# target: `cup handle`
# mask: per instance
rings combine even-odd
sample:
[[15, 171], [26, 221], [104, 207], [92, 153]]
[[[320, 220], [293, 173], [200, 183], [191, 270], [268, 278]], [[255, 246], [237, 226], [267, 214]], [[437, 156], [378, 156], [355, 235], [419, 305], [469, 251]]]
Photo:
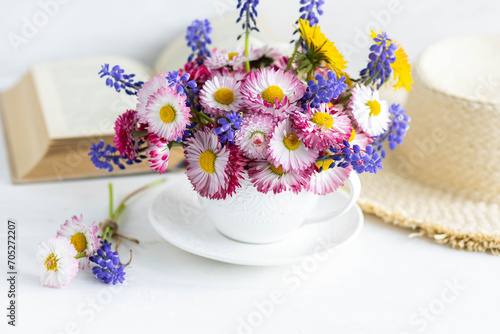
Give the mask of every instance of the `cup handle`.
[[350, 197], [349, 201], [345, 207], [339, 210], [338, 209], [330, 212], [320, 217], [311, 218], [306, 220], [302, 225], [303, 226], [309, 224], [318, 223], [342, 215], [352, 208], [357, 201], [360, 195], [361, 189], [361, 183], [359, 177], [355, 171], [353, 171], [347, 181], [349, 183], [350, 191]]

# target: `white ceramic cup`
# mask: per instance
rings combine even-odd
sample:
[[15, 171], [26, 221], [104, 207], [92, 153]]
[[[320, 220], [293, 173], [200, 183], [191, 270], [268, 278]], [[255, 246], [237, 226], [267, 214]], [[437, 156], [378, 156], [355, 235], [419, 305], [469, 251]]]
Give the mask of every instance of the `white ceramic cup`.
[[288, 191], [277, 194], [271, 192], [264, 194], [258, 191], [247, 178], [242, 181], [242, 187], [237, 190], [235, 194], [223, 200], [212, 200], [200, 197], [201, 202], [208, 217], [222, 234], [229, 238], [240, 242], [260, 244], [276, 242], [286, 238], [297, 229], [307, 224], [322, 222], [344, 214], [355, 204], [360, 194], [361, 186], [358, 176], [354, 171], [347, 181], [350, 186], [350, 198], [347, 204], [340, 208], [334, 206], [329, 213], [323, 216], [312, 219], [308, 219], [319, 200], [319, 196], [307, 191], [303, 191], [298, 194]]

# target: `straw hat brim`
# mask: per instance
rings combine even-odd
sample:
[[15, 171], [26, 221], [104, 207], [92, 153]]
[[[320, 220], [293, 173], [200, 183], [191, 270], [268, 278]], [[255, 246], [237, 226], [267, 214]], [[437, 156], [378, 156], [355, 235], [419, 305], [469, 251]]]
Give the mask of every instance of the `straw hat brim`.
[[398, 162], [390, 154], [384, 162], [384, 169], [375, 174], [361, 174], [362, 184], [362, 192], [358, 203], [363, 211], [381, 217], [384, 221], [415, 230], [421, 235], [429, 237], [439, 243], [448, 245], [457, 249], [472, 251], [487, 252], [496, 255], [500, 255], [500, 203], [477, 201], [465, 197], [447, 192], [422, 183], [412, 177], [403, 177], [398, 171]]

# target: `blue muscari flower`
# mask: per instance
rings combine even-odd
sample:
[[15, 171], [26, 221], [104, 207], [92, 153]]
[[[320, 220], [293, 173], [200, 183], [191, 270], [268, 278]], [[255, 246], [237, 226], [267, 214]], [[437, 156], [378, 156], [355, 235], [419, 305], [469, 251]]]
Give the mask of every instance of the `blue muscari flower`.
[[373, 144], [371, 144], [366, 147], [366, 149], [363, 153], [358, 145], [353, 146], [352, 154], [350, 156], [350, 162], [356, 172], [360, 174], [364, 172], [375, 173], [379, 170], [383, 169], [382, 162], [386, 155], [385, 149], [378, 150], [374, 148]]
[[138, 156], [135, 160], [127, 159], [129, 158], [117, 154], [117, 149], [113, 146], [109, 144], [105, 145], [103, 140], [100, 140], [97, 144], [93, 143], [90, 148], [89, 156], [91, 161], [97, 169], [104, 169], [111, 173], [114, 169], [112, 163], [119, 167], [121, 169], [125, 169], [124, 163], [128, 165], [131, 165], [135, 163], [139, 163], [147, 157], [143, 155]]
[[194, 80], [189, 80], [191, 74], [187, 73], [182, 75], [177, 71], [168, 72], [166, 78], [169, 84], [169, 87], [175, 88], [177, 92], [181, 95], [187, 95], [186, 104], [190, 108], [195, 97], [200, 91], [196, 88], [197, 84]]
[[222, 144], [226, 144], [228, 141], [231, 146], [234, 145], [234, 141], [235, 131], [241, 129], [241, 124], [242, 120], [236, 112], [227, 113], [225, 118], [218, 119], [218, 122], [221, 126], [214, 129], [215, 134], [219, 135], [219, 139]]
[[373, 144], [379, 151], [387, 139], [390, 150], [394, 150], [399, 145], [403, 144], [403, 138], [406, 134], [409, 128], [409, 123], [411, 119], [409, 115], [406, 115], [406, 111], [398, 104], [392, 104], [389, 109], [391, 116], [391, 122], [389, 123], [388, 130], [383, 134], [375, 138], [376, 140]]
[[188, 47], [190, 47], [192, 51], [191, 55], [187, 58], [189, 62], [193, 60], [196, 55], [200, 66], [206, 57], [210, 57], [210, 52], [208, 49], [207, 45], [211, 43], [210, 34], [212, 31], [209, 20], [205, 19], [206, 20], [197, 20], [193, 21], [191, 25], [187, 29], [185, 39], [186, 37]]
[[101, 78], [106, 77], [106, 85], [109, 87], [113, 87], [119, 93], [123, 88], [127, 95], [136, 95], [138, 90], [145, 84], [141, 81], [134, 82], [135, 74], [124, 74], [125, 70], [118, 65], [116, 65], [109, 71], [109, 64], [104, 64], [99, 72]]
[[309, 104], [312, 108], [318, 108], [320, 105], [320, 103], [329, 103], [333, 99], [339, 98], [339, 95], [343, 93], [347, 87], [347, 84], [345, 84], [345, 75], [337, 79], [336, 74], [332, 71], [328, 71], [326, 80], [322, 75], [318, 74], [315, 77], [316, 81], [310, 80], [307, 82], [308, 86], [305, 94], [301, 100], [304, 110], [307, 106], [307, 101], [311, 100]]
[[111, 248], [111, 243], [104, 239], [99, 250], [93, 255], [89, 257], [90, 261], [97, 264], [97, 266], [94, 266], [92, 270], [93, 274], [99, 279], [103, 280], [107, 284], [112, 283], [114, 286], [118, 283], [123, 283], [125, 279], [124, 265], [120, 265], [120, 260], [117, 252], [113, 252]]
[[392, 41], [384, 31], [383, 33], [379, 34], [373, 39], [375, 43], [370, 48], [371, 53], [369, 55], [370, 60], [366, 68], [361, 71], [360, 74], [364, 81], [370, 80], [370, 82], [377, 83], [378, 88], [387, 80], [392, 72], [391, 64], [395, 62], [396, 58], [394, 53], [398, 48], [397, 44], [393, 43], [388, 43]]
[[[256, 25], [256, 21], [255, 19], [258, 15], [255, 7], [259, 4], [259, 0], [238, 0], [237, 7], [240, 11], [239, 16], [236, 23], [239, 23], [242, 19], [245, 14], [245, 21], [242, 25], [243, 30], [246, 30], [247, 26], [251, 30], [259, 31]], [[248, 21], [246, 18], [246, 14], [248, 11]], [[242, 34], [238, 36], [239, 40], [243, 34]]]
[[316, 24], [318, 24], [319, 20], [316, 14], [316, 13], [319, 15], [323, 15], [323, 10], [320, 8], [324, 5], [325, 1], [323, 0], [300, 0], [300, 4], [304, 6], [300, 7], [300, 12], [303, 14], [299, 17], [304, 20], [308, 20], [311, 27]]
[[191, 137], [192, 135], [192, 131], [193, 133], [195, 129], [198, 124], [197, 122], [192, 122], [191, 124], [187, 125], [185, 130], [183, 132], [183, 136], [176, 139], [178, 140], [175, 140], [179, 143], [181, 142], [185, 142], [187, 138]]

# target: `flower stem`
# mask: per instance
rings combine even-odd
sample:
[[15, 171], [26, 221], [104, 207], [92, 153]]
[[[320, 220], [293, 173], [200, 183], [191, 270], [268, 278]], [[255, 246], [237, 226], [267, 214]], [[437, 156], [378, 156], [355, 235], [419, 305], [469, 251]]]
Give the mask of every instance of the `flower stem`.
[[129, 200], [136, 195], [143, 191], [160, 184], [166, 181], [164, 180], [166, 179], [160, 179], [160, 180], [153, 182], [142, 187], [134, 191], [125, 197], [120, 203], [114, 213], [115, 214], [112, 214], [110, 218], [116, 221], [120, 216], [126, 208], [127, 201]]
[[82, 252], [84, 253], [78, 253], [77, 256], [76, 254], [74, 258], [77, 259], [81, 258], [86, 257], [87, 253], [86, 255], [86, 252]]
[[[246, 14], [246, 23], [245, 28], [246, 26], [245, 35], [245, 57], [248, 57], [249, 55], [249, 39], [250, 31], [249, 27], [250, 15], [249, 17], [250, 5], [247, 9]], [[245, 63], [246, 73], [250, 72], [250, 62], [248, 59]]]
[[111, 182], [108, 184], [109, 192], [109, 216], [112, 217], [113, 213], [113, 186]]
[[192, 110], [193, 113], [203, 119], [211, 123], [211, 124], [215, 124], [215, 121], [211, 118], [205, 114], [196, 110]]
[[296, 44], [293, 52], [291, 58], [290, 58], [286, 68], [285, 71], [288, 71], [290, 68], [294, 60], [298, 50], [299, 46], [300, 45], [302, 41], [302, 37], [300, 37]]
[[133, 131], [132, 134], [133, 137], [136, 138], [146, 136], [148, 135], [148, 131]]

